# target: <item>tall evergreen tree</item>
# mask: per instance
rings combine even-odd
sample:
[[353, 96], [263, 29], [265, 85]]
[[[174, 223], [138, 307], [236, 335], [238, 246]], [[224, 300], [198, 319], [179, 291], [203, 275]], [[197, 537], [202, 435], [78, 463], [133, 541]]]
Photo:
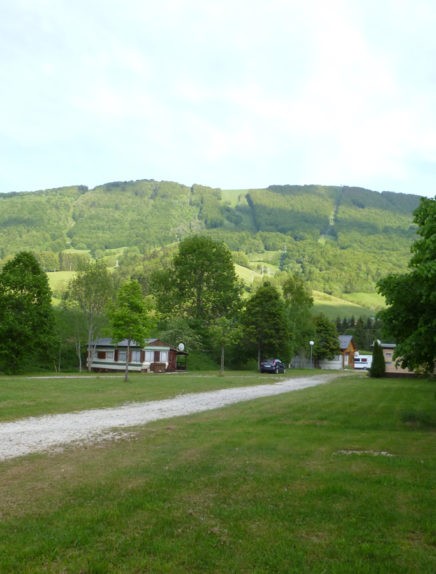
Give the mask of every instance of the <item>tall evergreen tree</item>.
[[370, 377], [375, 378], [379, 378], [384, 377], [385, 373], [385, 361], [383, 351], [381, 346], [378, 340], [374, 340], [372, 363], [369, 372]]
[[46, 274], [42, 270], [35, 256], [29, 252], [21, 252], [5, 265], [0, 275], [0, 362], [1, 368], [4, 372], [13, 374], [38, 365], [45, 366], [51, 364], [54, 358], [55, 330], [55, 324], [51, 300], [51, 292]]

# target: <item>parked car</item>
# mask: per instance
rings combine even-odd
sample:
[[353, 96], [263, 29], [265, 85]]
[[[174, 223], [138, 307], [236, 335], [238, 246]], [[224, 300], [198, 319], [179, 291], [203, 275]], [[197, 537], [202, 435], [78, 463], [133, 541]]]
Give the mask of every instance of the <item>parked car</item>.
[[285, 366], [283, 362], [279, 359], [271, 359], [273, 358], [261, 361], [260, 366], [260, 372], [263, 373], [276, 373], [276, 374], [285, 372]]

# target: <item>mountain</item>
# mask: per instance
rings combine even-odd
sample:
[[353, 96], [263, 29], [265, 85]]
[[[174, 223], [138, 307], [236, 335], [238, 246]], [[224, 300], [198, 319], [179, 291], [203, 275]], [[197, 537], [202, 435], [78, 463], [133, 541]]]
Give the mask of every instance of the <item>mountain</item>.
[[203, 233], [225, 242], [234, 253], [236, 263], [256, 274], [290, 271], [302, 274], [312, 287], [326, 293], [372, 292], [378, 279], [388, 273], [405, 271], [410, 255], [410, 246], [415, 236], [413, 213], [419, 203], [419, 196], [386, 192], [381, 193], [356, 187], [272, 185], [264, 189], [232, 190], [214, 189], [200, 185], [186, 186], [173, 182], [141, 180], [126, 182], [112, 182], [89, 189], [85, 185], [30, 192], [0, 194], [0, 262], [20, 250], [29, 249], [38, 253], [47, 270], [63, 269], [73, 254], [90, 254], [101, 258], [113, 254], [123, 265], [123, 253], [156, 253], [192, 233]]

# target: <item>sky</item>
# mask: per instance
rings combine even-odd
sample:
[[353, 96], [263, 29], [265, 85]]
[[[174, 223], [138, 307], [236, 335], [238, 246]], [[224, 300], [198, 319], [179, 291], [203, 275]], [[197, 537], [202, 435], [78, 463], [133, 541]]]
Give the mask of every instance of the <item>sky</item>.
[[435, 197], [436, 187], [436, 0], [0, 0], [0, 192], [27, 191], [72, 185], [94, 186], [108, 182], [147, 179], [174, 181], [186, 185], [198, 184], [225, 189], [261, 188], [275, 184], [311, 184], [355, 186]]

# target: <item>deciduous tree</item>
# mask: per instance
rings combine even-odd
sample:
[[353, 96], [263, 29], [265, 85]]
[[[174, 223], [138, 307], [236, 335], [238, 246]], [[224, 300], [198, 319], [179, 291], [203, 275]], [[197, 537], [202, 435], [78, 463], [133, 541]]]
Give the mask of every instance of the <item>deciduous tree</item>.
[[313, 337], [313, 324], [311, 312], [313, 305], [313, 299], [309, 288], [302, 278], [296, 275], [289, 275], [282, 286], [287, 315], [291, 358], [298, 354], [301, 350], [306, 348], [309, 340]]
[[403, 368], [416, 369], [422, 369], [428, 373], [434, 373], [436, 362], [436, 199], [422, 198], [419, 206], [414, 215], [414, 220], [418, 227], [417, 233], [421, 237], [412, 245], [412, 257], [409, 264], [410, 271], [403, 275], [390, 275], [378, 282], [378, 291], [385, 297], [387, 308], [380, 313], [388, 334], [393, 337], [397, 345], [394, 357], [398, 359]]
[[233, 318], [221, 317], [214, 321], [209, 330], [212, 341], [219, 346], [220, 352], [220, 374], [223, 375], [225, 367], [225, 350], [227, 346], [237, 343], [240, 339], [242, 335], [240, 324], [236, 322]]
[[[88, 370], [91, 370], [91, 364], [92, 346], [106, 320], [106, 312], [109, 302], [113, 299], [114, 293], [114, 282], [112, 276], [102, 261], [90, 262], [83, 266], [69, 285], [65, 297], [65, 305], [71, 309], [77, 308], [81, 311], [83, 323], [86, 325], [87, 335], [87, 360]], [[81, 345], [79, 339], [77, 347], [79, 356], [79, 365], [81, 360]], [[77, 324], [77, 333], [80, 333], [81, 330]]]
[[178, 252], [174, 258], [172, 268], [167, 272], [161, 272], [155, 276], [154, 286], [161, 312], [176, 311], [201, 323], [206, 324], [220, 317], [228, 315], [239, 303], [240, 286], [237, 280], [231, 253], [223, 242], [218, 242], [204, 236], [193, 236], [185, 239], [180, 243]]
[[153, 322], [149, 307], [142, 293], [141, 287], [138, 281], [133, 280], [121, 286], [118, 292], [115, 303], [110, 312], [110, 316], [112, 328], [112, 336], [115, 342], [119, 342], [125, 339], [127, 340], [127, 346], [124, 381], [128, 382], [128, 368], [130, 357], [130, 350], [132, 342], [136, 342], [140, 347], [144, 346], [145, 338], [149, 336]]
[[314, 338], [313, 355], [314, 359], [318, 362], [324, 359], [332, 360], [340, 351], [338, 336], [335, 323], [331, 321], [324, 315], [320, 314], [314, 318], [315, 333]]

